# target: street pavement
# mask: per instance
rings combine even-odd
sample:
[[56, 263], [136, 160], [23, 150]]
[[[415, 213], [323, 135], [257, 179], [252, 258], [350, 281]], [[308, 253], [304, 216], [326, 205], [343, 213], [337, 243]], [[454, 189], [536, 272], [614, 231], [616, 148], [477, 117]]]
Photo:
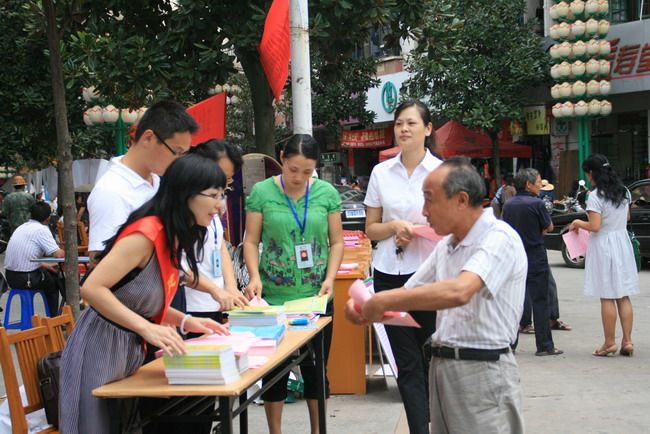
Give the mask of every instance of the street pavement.
[[[590, 355], [603, 342], [599, 299], [586, 298], [582, 293], [584, 271], [566, 268], [559, 252], [550, 251], [549, 259], [558, 287], [561, 319], [573, 326], [573, 331], [553, 331], [555, 346], [565, 351], [561, 356], [535, 357], [534, 335], [521, 335], [517, 355], [522, 381], [524, 415], [527, 433], [538, 434], [602, 434], [650, 433], [650, 270], [647, 266], [639, 275], [641, 294], [632, 298], [635, 316], [633, 336], [635, 351], [632, 358], [618, 356], [602, 358]], [[345, 395], [334, 396], [328, 401], [327, 416], [328, 431], [332, 433], [369, 434], [408, 433], [398, 392], [394, 379], [373, 378], [368, 381], [369, 394], [363, 396]], [[283, 434], [302, 434], [310, 432], [306, 404], [300, 401], [285, 406]], [[249, 433], [267, 433], [263, 406], [251, 406], [249, 413]], [[621, 331], [617, 328], [617, 340], [620, 345]], [[6, 295], [0, 301], [0, 305], [4, 306]]]

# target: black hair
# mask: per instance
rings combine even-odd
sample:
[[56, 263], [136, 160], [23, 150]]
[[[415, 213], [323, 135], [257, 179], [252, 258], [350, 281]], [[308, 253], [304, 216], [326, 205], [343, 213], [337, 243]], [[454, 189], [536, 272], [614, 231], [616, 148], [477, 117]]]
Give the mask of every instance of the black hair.
[[627, 190], [622, 181], [605, 156], [601, 154], [591, 154], [582, 164], [582, 168], [585, 173], [590, 172], [597, 191], [598, 196], [607, 200], [618, 207], [626, 196]]
[[243, 164], [242, 151], [240, 147], [231, 143], [227, 140], [219, 139], [210, 139], [191, 148], [190, 149], [190, 153], [196, 154], [216, 162], [225, 156], [233, 163], [235, 172], [239, 171]]
[[315, 160], [318, 164], [319, 158], [319, 146], [317, 141], [309, 134], [294, 134], [288, 141], [285, 146], [283, 152], [283, 158], [289, 158], [295, 155], [301, 155], [308, 159]]
[[[417, 110], [425, 126], [425, 127], [431, 123], [432, 123], [432, 117], [431, 113], [429, 109], [425, 104], [418, 100], [414, 99], [408, 99], [404, 101], [396, 108], [394, 116], [394, 121], [396, 121], [403, 110], [412, 107], [416, 107]], [[426, 136], [424, 145], [433, 153], [436, 153], [436, 156], [439, 156], [436, 152], [435, 136], [434, 138], [435, 131], [432, 130], [432, 133], [428, 136]]]
[[51, 208], [49, 204], [43, 201], [36, 201], [30, 208], [30, 216], [32, 219], [42, 223], [51, 215]]
[[514, 174], [510, 172], [509, 172], [505, 174], [504, 179], [506, 185], [513, 185], [514, 181]]
[[466, 157], [456, 156], [448, 159], [443, 162], [440, 167], [444, 166], [450, 169], [442, 185], [446, 195], [449, 198], [462, 191], [468, 194], [470, 206], [474, 208], [481, 207], [486, 193], [486, 189], [485, 184], [475, 167], [471, 164], [471, 160]]
[[138, 122], [134, 139], [137, 142], [146, 130], [151, 130], [157, 134], [163, 140], [170, 138], [176, 133], [181, 133], [188, 132], [193, 135], [199, 128], [197, 123], [189, 114], [183, 106], [177, 102], [170, 100], [164, 100], [156, 103], [147, 109], [141, 120]]
[[116, 240], [126, 227], [135, 221], [148, 216], [157, 216], [161, 220], [165, 233], [172, 263], [180, 269], [180, 258], [185, 254], [189, 267], [196, 279], [198, 275], [198, 267], [197, 262], [201, 260], [203, 253], [203, 242], [206, 232], [206, 227], [197, 225], [188, 204], [189, 200], [203, 190], [211, 188], [226, 188], [226, 179], [223, 173], [214, 162], [197, 155], [187, 155], [176, 160], [169, 166], [161, 180], [159, 190], [152, 199], [130, 214], [126, 222], [120, 227], [115, 236], [106, 242], [106, 247], [99, 256], [101, 260], [114, 245]]

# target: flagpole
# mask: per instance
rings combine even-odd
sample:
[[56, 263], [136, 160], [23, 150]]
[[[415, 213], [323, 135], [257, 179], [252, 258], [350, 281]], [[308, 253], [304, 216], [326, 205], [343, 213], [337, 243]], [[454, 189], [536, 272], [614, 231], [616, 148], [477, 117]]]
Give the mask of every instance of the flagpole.
[[312, 117], [310, 67], [310, 58], [308, 24], [308, 0], [290, 0], [290, 21], [291, 43], [291, 77], [292, 85], [293, 129], [294, 134], [312, 134]]

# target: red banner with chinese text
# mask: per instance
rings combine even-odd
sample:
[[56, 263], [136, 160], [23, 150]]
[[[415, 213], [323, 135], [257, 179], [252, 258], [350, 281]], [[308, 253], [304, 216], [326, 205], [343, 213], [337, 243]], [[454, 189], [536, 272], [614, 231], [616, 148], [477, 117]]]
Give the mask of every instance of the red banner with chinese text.
[[391, 146], [393, 139], [393, 127], [387, 127], [382, 129], [347, 130], [342, 130], [341, 141], [341, 148], [383, 148]]

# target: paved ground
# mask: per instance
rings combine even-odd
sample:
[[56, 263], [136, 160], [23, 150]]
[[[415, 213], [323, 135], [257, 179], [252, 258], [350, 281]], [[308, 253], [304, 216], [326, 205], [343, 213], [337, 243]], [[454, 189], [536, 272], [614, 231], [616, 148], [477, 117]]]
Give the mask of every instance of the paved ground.
[[[517, 357], [520, 367], [524, 396], [524, 411], [528, 433], [539, 434], [554, 433], [602, 433], [625, 434], [650, 432], [650, 328], [650, 268], [640, 272], [641, 294], [633, 298], [635, 313], [634, 331], [635, 353], [633, 358], [621, 357], [596, 358], [590, 353], [603, 342], [598, 300], [582, 296], [583, 270], [573, 270], [565, 267], [558, 252], [549, 252], [549, 258], [558, 286], [562, 319], [575, 327], [572, 332], [554, 332], [555, 345], [566, 353], [556, 357], [535, 357], [534, 336], [525, 335], [521, 337]], [[386, 384], [382, 379], [371, 379], [369, 383], [369, 394], [364, 396], [333, 396], [328, 403], [328, 431], [334, 433], [373, 434], [404, 432], [402, 410], [395, 382], [390, 378]], [[309, 432], [306, 405], [302, 402], [285, 406], [284, 434], [302, 434]], [[266, 429], [263, 407], [253, 407], [249, 415], [250, 433], [265, 433]], [[0, 303], [4, 305], [5, 295]], [[620, 330], [617, 335], [620, 342]]]

